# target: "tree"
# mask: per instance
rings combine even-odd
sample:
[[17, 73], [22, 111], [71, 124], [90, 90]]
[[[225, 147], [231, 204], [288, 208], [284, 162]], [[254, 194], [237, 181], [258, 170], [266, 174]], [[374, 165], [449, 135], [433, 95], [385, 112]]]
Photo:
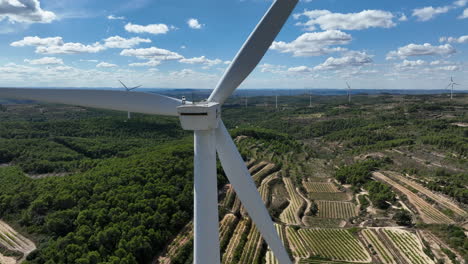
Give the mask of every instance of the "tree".
[[406, 210], [402, 209], [401, 209], [393, 216], [393, 220], [395, 220], [397, 224], [405, 226], [412, 226], [412, 217], [411, 213]]

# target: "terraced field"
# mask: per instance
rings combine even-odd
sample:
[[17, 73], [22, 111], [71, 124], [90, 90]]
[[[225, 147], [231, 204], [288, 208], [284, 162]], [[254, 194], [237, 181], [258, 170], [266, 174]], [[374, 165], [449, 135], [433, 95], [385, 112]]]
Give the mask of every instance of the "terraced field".
[[163, 256], [159, 257], [158, 262], [160, 264], [170, 264], [171, 262], [171, 258], [177, 255], [177, 254], [193, 237], [193, 225], [191, 221], [190, 223], [186, 225], [169, 245], [166, 250], [166, 252]]
[[371, 229], [364, 229], [361, 233], [366, 240], [372, 247], [378, 255], [378, 256], [380, 260], [383, 264], [398, 264], [395, 259], [383, 243], [379, 239], [377, 234]]
[[233, 260], [235, 251], [239, 245], [242, 235], [246, 232], [248, 227], [248, 222], [251, 220], [246, 219], [242, 219], [237, 225], [230, 240], [226, 249], [222, 257], [222, 263], [224, 264], [228, 264], [233, 263]]
[[306, 189], [309, 193], [314, 193], [312, 192], [319, 193], [335, 193], [340, 192], [336, 186], [335, 184], [327, 182], [303, 182], [303, 184]]
[[333, 192], [323, 193], [319, 193], [311, 192], [313, 193], [308, 193], [308, 198], [312, 200], [319, 200], [338, 201], [347, 201], [351, 200], [351, 196], [344, 192]]
[[230, 236], [235, 223], [237, 221], [237, 217], [234, 214], [230, 213], [231, 214], [226, 214], [219, 224], [219, 233], [220, 241], [224, 241], [222, 240], [227, 238], [226, 237]]
[[304, 259], [299, 261], [298, 264], [359, 264], [362, 262], [351, 262], [333, 261], [320, 260], [314, 259]]
[[396, 248], [402, 253], [409, 263], [414, 264], [435, 264], [423, 251], [423, 247], [421, 243], [416, 235], [410, 232], [399, 229], [384, 229], [385, 235], [389, 238]]
[[347, 219], [358, 215], [357, 209], [356, 205], [350, 202], [330, 201], [322, 201], [318, 200], [314, 202], [316, 202], [319, 210], [317, 216], [317, 217], [324, 218]]
[[258, 263], [262, 257], [261, 255], [263, 240], [261, 236], [261, 235], [257, 229], [253, 223], [251, 228], [247, 239], [247, 242], [244, 247], [242, 255], [239, 261], [239, 263]]
[[19, 260], [17, 261], [15, 258], [3, 256], [0, 252], [0, 261], [7, 263], [15, 263], [17, 262], [19, 263], [23, 261], [29, 253], [37, 248], [33, 242], [17, 232], [11, 227], [6, 223], [0, 220], [0, 246], [10, 251], [18, 254]]
[[262, 182], [258, 190], [261, 195], [261, 196], [267, 207], [269, 207], [268, 206], [270, 202], [270, 187], [269, 185], [271, 181], [278, 178], [277, 173], [273, 173], [275, 174], [268, 175]]
[[286, 236], [288, 240], [289, 242], [290, 240], [290, 247], [294, 257], [297, 258], [307, 258], [311, 255], [310, 254], [309, 250], [303, 242], [301, 237], [298, 233], [295, 228], [291, 227], [286, 227]]
[[468, 213], [453, 202], [449, 199], [442, 195], [437, 194], [433, 192], [419, 184], [407, 178], [402, 176], [399, 174], [392, 172], [387, 172], [388, 175], [397, 180], [407, 185], [430, 198], [444, 207], [451, 210], [452, 211], [456, 214], [462, 217], [467, 217]]
[[289, 177], [283, 177], [283, 181], [285, 185], [286, 189], [289, 194], [290, 199], [290, 203], [286, 209], [281, 213], [280, 218], [281, 221], [287, 224], [301, 224], [301, 219], [299, 219], [298, 214], [299, 209], [305, 204], [305, 202], [297, 192], [294, 186], [294, 185]]
[[454, 223], [454, 221], [444, 214], [435, 208], [430, 204], [416, 194], [411, 191], [405, 187], [379, 172], [374, 172], [373, 176], [378, 179], [385, 182], [395, 188], [401, 192], [406, 195], [410, 203], [415, 206], [421, 217], [424, 223], [433, 224], [445, 224]]
[[319, 256], [331, 260], [338, 261], [361, 262], [371, 262], [371, 257], [365, 248], [358, 239], [353, 236], [350, 232], [344, 229], [300, 229], [298, 232], [300, 239], [289, 241], [292, 247], [301, 247], [301, 244], [307, 249], [310, 256]]

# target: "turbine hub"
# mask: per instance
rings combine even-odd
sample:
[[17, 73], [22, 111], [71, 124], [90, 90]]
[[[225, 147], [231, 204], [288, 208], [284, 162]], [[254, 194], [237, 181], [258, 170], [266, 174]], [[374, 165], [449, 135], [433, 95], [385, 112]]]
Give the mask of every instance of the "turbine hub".
[[219, 103], [207, 102], [199, 102], [201, 103], [188, 104], [180, 105], [177, 109], [182, 127], [185, 130], [206, 130], [217, 129], [221, 114], [221, 107]]

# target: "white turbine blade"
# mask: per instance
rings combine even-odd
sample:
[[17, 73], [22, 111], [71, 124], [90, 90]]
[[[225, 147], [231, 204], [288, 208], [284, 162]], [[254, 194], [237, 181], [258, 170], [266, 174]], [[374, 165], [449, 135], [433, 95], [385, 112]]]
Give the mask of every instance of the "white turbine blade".
[[444, 89], [449, 89], [450, 88], [452, 84], [450, 84]]
[[220, 121], [219, 126], [216, 130], [216, 147], [220, 161], [227, 177], [234, 188], [237, 195], [261, 234], [281, 264], [291, 264], [291, 261], [275, 229], [270, 216], [251, 176], [245, 164], [224, 124]]
[[263, 57], [292, 12], [298, 1], [299, 0], [276, 0], [256, 27], [242, 47], [226, 71], [213, 92], [209, 97], [208, 101], [222, 104], [233, 92], [247, 77], [252, 72]]
[[56, 103], [106, 109], [140, 113], [161, 115], [178, 116], [176, 107], [182, 104], [180, 100], [173, 98], [150, 93], [135, 92], [129, 93], [122, 91], [98, 90], [84, 90], [62, 89], [33, 89], [11, 88], [0, 88], [0, 98], [17, 99], [25, 99], [34, 100], [52, 103]]
[[128, 88], [122, 81], [118, 80], [122, 85], [122, 87], [123, 85], [125, 89], [128, 90]]

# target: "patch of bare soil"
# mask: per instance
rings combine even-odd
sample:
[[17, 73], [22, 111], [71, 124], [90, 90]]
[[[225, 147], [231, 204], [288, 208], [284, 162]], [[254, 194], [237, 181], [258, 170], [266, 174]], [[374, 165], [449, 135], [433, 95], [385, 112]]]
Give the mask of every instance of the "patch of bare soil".
[[23, 257], [15, 262], [11, 262], [11, 258], [0, 255], [0, 260], [8, 264], [11, 263], [21, 263], [28, 255], [30, 253], [36, 249], [35, 244], [30, 240], [23, 236], [17, 232], [11, 227], [6, 223], [0, 220], [0, 244], [5, 248], [11, 251], [21, 252], [23, 255]]
[[49, 173], [45, 174], [28, 174], [29, 177], [33, 179], [40, 179], [50, 177], [62, 177], [73, 174], [71, 173]]

